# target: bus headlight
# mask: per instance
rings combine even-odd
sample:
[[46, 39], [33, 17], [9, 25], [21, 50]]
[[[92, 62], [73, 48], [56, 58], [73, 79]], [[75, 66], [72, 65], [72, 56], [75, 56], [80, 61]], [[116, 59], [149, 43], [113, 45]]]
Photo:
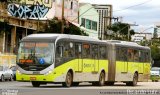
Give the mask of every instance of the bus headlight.
[[17, 69], [17, 74], [21, 74], [22, 73], [18, 70]]
[[53, 72], [51, 71], [49, 71], [45, 74], [47, 75]]

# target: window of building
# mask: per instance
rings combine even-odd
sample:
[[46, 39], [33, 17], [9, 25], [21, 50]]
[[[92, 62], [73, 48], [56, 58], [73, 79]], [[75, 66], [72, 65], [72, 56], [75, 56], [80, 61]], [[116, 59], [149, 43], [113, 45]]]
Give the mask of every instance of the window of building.
[[86, 27], [87, 29], [91, 29], [91, 20], [86, 19]]
[[83, 18], [81, 18], [81, 26], [85, 27], [85, 19]]
[[71, 6], [70, 8], [72, 11], [73, 7], [73, 2], [71, 2]]
[[96, 30], [97, 32], [97, 22], [93, 21], [92, 22], [92, 30]]

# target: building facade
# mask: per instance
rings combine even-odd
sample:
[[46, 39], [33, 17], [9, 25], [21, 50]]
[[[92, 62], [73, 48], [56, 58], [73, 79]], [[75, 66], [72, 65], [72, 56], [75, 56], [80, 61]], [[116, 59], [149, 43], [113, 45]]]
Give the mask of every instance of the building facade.
[[98, 40], [98, 34], [99, 20], [99, 15], [98, 13], [91, 4], [85, 3], [80, 3], [79, 14], [79, 23], [81, 30], [85, 31], [90, 37], [97, 38]]
[[[2, 41], [0, 41], [0, 44], [2, 44], [0, 47], [1, 48], [0, 52], [6, 52], [13, 53], [15, 47], [18, 47], [19, 43], [19, 42], [24, 36], [35, 33], [44, 32], [44, 28], [48, 21], [56, 17], [60, 19], [64, 18], [65, 19], [68, 21], [72, 21], [73, 22], [78, 23], [78, 11], [79, 5], [78, 0], [11, 0], [11, 2], [8, 1], [10, 0], [2, 0], [4, 1], [0, 1], [0, 23], [1, 21], [2, 25], [5, 25], [5, 29], [1, 28], [4, 30], [9, 32], [1, 32], [0, 39], [5, 39]], [[7, 25], [4, 24], [7, 23]]]
[[98, 27], [99, 25], [98, 30], [98, 37], [101, 39], [106, 39], [106, 35], [105, 37], [107, 31], [107, 27], [111, 25], [112, 17], [112, 13], [113, 9], [112, 11], [112, 5], [103, 5], [93, 4], [92, 6], [96, 9], [99, 15], [99, 20]]
[[156, 23], [155, 26], [154, 31], [158, 32], [157, 33], [158, 38], [160, 38], [160, 23]]
[[153, 34], [151, 33], [142, 33], [138, 32], [140, 33], [135, 33], [135, 35], [133, 35], [131, 40], [135, 42], [140, 43], [142, 41], [148, 40], [146, 41], [148, 41], [152, 39], [153, 38]]

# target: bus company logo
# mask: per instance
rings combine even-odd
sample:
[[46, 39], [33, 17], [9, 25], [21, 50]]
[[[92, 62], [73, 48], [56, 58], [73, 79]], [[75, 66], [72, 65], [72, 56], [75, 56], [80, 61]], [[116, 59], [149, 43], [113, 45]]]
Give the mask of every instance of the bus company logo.
[[21, 1], [17, 3], [19, 4], [12, 3], [8, 4], [8, 12], [13, 16], [21, 18], [30, 18], [28, 19], [33, 18], [42, 18], [47, 14], [49, 10], [52, 6], [52, 1], [50, 0], [47, 1], [43, 0], [28, 0], [24, 1], [26, 0], [21, 0]]
[[18, 95], [18, 90], [6, 89], [2, 89], [1, 91], [1, 95]]
[[92, 67], [92, 64], [89, 64], [85, 63], [84, 66], [84, 68]]

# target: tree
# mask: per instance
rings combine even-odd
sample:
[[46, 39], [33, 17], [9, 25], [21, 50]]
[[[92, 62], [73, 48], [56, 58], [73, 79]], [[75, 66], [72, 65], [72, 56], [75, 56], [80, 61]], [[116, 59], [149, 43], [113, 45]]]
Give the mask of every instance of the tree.
[[52, 18], [54, 19], [48, 21], [48, 24], [46, 24], [45, 29], [45, 33], [61, 33], [62, 21], [61, 20], [57, 20], [59, 19], [55, 17], [56, 18]]
[[147, 47], [148, 45], [151, 49], [151, 56], [154, 61], [154, 62], [153, 66], [157, 66], [160, 67], [160, 39], [156, 38], [153, 38], [152, 40], [148, 42]]
[[64, 34], [67, 34], [80, 35], [88, 36], [88, 34], [83, 31], [78, 27], [70, 23], [67, 24], [66, 22], [65, 24], [66, 20], [60, 20], [59, 19], [55, 17], [56, 18], [51, 19], [53, 20], [48, 21], [48, 24], [46, 24], [45, 29], [45, 33], [61, 33], [62, 23], [62, 21], [64, 21], [64, 27], [65, 25], [64, 30]]
[[113, 24], [109, 27], [108, 28], [108, 29], [114, 31], [115, 37], [115, 39], [128, 40], [128, 31], [130, 32], [130, 36], [129, 34], [131, 40], [131, 35], [134, 35], [135, 33], [133, 29], [131, 30], [127, 30], [130, 29], [130, 25], [125, 23], [118, 22]]

